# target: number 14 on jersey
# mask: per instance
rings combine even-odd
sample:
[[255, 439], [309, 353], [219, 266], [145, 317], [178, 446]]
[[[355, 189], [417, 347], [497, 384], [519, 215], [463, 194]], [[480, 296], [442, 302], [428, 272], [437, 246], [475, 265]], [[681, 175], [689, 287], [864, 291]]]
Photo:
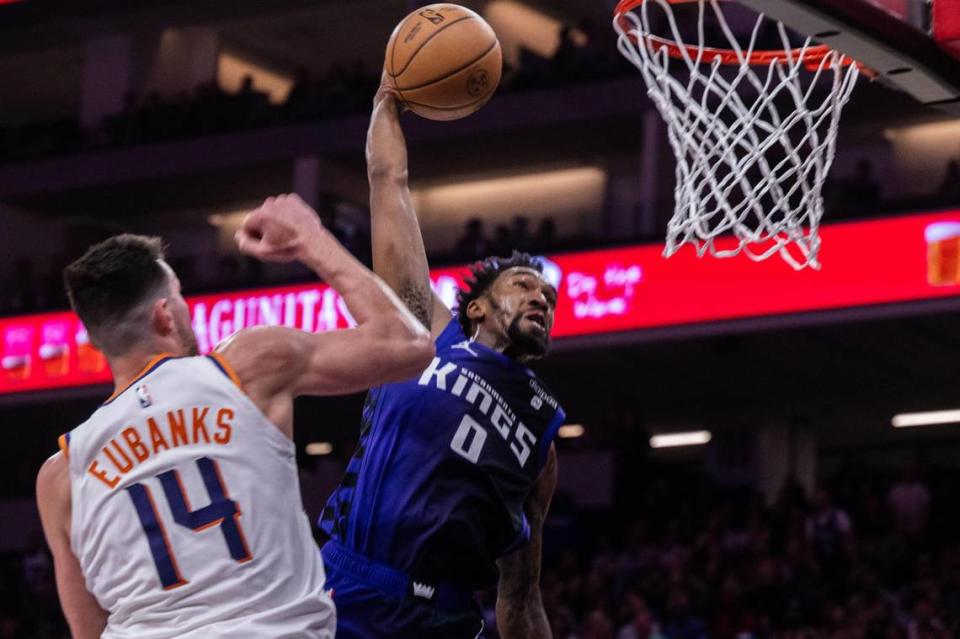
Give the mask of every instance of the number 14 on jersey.
[[[230, 499], [217, 462], [206, 457], [195, 460], [210, 499], [210, 504], [193, 511], [178, 471], [174, 469], [157, 475], [169, 506], [175, 523], [196, 532], [219, 526], [230, 556], [239, 563], [250, 561], [252, 557], [245, 538], [240, 520], [241, 513], [237, 503]], [[150, 550], [163, 588], [169, 590], [189, 583], [181, 573], [168, 537], [149, 486], [138, 483], [127, 488], [149, 543]]]

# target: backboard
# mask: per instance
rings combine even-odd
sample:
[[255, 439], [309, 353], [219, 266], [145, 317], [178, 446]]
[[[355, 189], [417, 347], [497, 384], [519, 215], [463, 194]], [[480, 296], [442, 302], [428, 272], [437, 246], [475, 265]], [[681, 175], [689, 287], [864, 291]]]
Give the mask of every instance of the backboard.
[[940, 106], [960, 114], [960, 0], [737, 0], [742, 4], [783, 22], [800, 33], [814, 36], [816, 40], [852, 57], [868, 67], [880, 81], [896, 86], [924, 104]]

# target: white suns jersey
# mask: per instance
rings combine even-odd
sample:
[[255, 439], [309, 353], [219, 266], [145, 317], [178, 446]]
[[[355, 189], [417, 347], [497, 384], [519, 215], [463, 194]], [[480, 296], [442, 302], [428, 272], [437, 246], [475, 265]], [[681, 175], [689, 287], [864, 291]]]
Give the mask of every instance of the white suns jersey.
[[86, 586], [109, 616], [103, 639], [333, 638], [335, 630], [334, 607], [324, 588], [323, 564], [302, 505], [293, 443], [272, 424], [234, 382], [235, 376], [221, 357], [207, 356], [155, 359], [133, 383], [102, 406], [86, 422], [60, 439], [69, 461], [72, 500], [71, 545], [83, 571]]

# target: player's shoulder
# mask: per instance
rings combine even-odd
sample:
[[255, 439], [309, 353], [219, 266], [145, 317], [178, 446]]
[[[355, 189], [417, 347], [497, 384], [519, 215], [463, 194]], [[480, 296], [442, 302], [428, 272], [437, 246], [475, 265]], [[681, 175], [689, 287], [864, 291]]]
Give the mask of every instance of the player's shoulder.
[[69, 464], [68, 455], [65, 450], [60, 450], [46, 459], [39, 469], [36, 480], [36, 492], [38, 499], [50, 498], [59, 495], [62, 491], [64, 484], [69, 485]]
[[527, 368], [525, 373], [529, 381], [529, 386], [539, 393], [547, 395], [552, 398], [556, 396], [543, 379], [532, 370]]
[[274, 371], [280, 370], [289, 365], [294, 356], [303, 350], [302, 340], [306, 333], [290, 328], [271, 326], [259, 326], [241, 330], [219, 344], [209, 356], [232, 377], [236, 377], [239, 384], [244, 385]]
[[435, 346], [438, 353], [449, 349], [468, 341], [457, 315], [451, 315], [449, 320], [444, 328], [440, 333], [435, 340]]
[[531, 405], [539, 410], [542, 407], [549, 407], [558, 417], [565, 414], [565, 413], [557, 398], [557, 396], [549, 387], [534, 371], [527, 369], [528, 385], [533, 394], [533, 398], [531, 398]]
[[78, 445], [78, 441], [82, 443], [90, 433], [99, 431], [105, 423], [115, 421], [117, 414], [121, 411], [118, 402], [105, 402], [99, 406], [82, 422], [59, 436], [57, 442], [60, 452], [69, 459], [70, 451]]

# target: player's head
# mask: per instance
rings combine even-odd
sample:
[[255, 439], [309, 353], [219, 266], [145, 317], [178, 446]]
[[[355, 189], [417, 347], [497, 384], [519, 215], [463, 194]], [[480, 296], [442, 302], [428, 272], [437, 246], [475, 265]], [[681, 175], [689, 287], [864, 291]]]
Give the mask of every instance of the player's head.
[[65, 268], [64, 279], [71, 305], [85, 326], [93, 343], [109, 357], [121, 357], [135, 350], [171, 352], [176, 355], [196, 355], [197, 343], [192, 327], [189, 310], [181, 292], [179, 280], [164, 259], [162, 244], [159, 238], [122, 234], [92, 246], [82, 257]]
[[492, 335], [506, 346], [504, 353], [522, 361], [543, 357], [549, 349], [557, 296], [556, 289], [542, 276], [542, 265], [528, 254], [516, 252], [509, 258], [490, 257], [471, 267], [472, 276], [458, 294], [458, 314], [461, 325], [468, 336], [475, 336], [482, 330]]

